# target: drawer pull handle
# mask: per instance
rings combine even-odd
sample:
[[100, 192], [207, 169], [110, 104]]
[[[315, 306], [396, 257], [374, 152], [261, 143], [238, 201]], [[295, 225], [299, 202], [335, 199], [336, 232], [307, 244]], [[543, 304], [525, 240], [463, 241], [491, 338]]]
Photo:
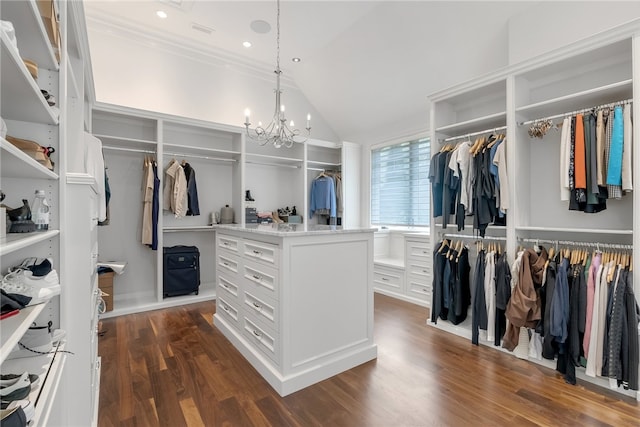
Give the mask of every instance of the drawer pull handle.
[[225, 246], [228, 246], [229, 244], [229, 243], [225, 241], [224, 243], [223, 241], [223, 245]]
[[425, 288], [421, 289], [424, 290], [422, 291], [426, 293], [429, 291]]
[[423, 254], [428, 254], [428, 252], [426, 251], [422, 251]]
[[230, 265], [226, 262], [223, 262], [223, 265], [228, 267]]
[[226, 289], [228, 290], [229, 288], [226, 284], [222, 283], [221, 286]]
[[256, 337], [260, 338], [261, 336], [261, 335], [258, 331], [254, 330], [252, 332]]
[[261, 251], [253, 250], [252, 252], [256, 255], [261, 255], [262, 253]]
[[262, 280], [262, 276], [257, 275], [253, 275], [252, 277], [257, 280], [259, 281]]
[[384, 277], [380, 278], [384, 281], [388, 281], [388, 278]]
[[428, 271], [423, 269], [422, 271], [425, 273], [428, 273]]
[[229, 308], [227, 306], [223, 305], [222, 308], [224, 311], [229, 312]]
[[262, 307], [261, 305], [256, 302], [254, 302], [252, 303], [255, 308], [257, 309], [261, 309]]

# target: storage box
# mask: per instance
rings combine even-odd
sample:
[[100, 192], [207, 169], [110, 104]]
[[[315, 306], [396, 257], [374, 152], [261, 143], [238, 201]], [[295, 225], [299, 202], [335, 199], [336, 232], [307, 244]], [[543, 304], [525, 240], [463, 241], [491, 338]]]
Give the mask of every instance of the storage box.
[[102, 297], [105, 302], [105, 311], [113, 311], [113, 280], [115, 273], [111, 271], [112, 272], [106, 272], [99, 274], [98, 279], [99, 277], [98, 287], [103, 293]]
[[60, 62], [60, 38], [58, 17], [53, 0], [38, 0], [37, 2], [39, 11], [48, 36], [58, 62]]
[[289, 214], [287, 223], [293, 223], [295, 224], [302, 223], [302, 216], [298, 215], [290, 215]]

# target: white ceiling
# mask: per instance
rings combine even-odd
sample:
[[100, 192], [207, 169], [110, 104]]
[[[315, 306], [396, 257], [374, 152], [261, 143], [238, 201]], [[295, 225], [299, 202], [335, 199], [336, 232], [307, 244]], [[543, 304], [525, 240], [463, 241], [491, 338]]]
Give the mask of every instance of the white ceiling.
[[[342, 140], [358, 142], [378, 141], [414, 133], [427, 128], [428, 120], [427, 96], [431, 93], [508, 64], [508, 18], [531, 7], [532, 2], [436, 1], [343, 1], [281, 0], [281, 66], [286, 76], [293, 77], [296, 84]], [[275, 67], [276, 2], [272, 0], [248, 1], [162, 0], [84, 0], [87, 17], [116, 22], [156, 36], [168, 37], [192, 45], [206, 45], [208, 51], [213, 50], [271, 70]], [[273, 29], [267, 34], [256, 34], [250, 27], [251, 22], [258, 19], [269, 22]], [[193, 22], [212, 29], [211, 35], [192, 30]], [[162, 9], [170, 16], [164, 20], [157, 17], [155, 12]], [[247, 49], [242, 46], [242, 41], [251, 41], [253, 46]], [[296, 64], [290, 60], [296, 55], [303, 61]]]

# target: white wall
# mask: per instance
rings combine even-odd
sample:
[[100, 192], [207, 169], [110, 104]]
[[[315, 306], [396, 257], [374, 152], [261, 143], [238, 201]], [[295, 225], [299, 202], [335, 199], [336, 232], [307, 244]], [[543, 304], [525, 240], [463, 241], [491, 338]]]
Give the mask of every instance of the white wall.
[[[166, 40], [151, 40], [141, 34], [108, 25], [89, 19], [88, 31], [97, 101], [237, 126], [243, 126], [245, 108], [250, 108], [253, 125], [259, 120], [265, 125], [271, 121], [275, 105], [275, 77], [273, 71], [245, 67], [226, 59], [216, 59], [204, 52], [198, 52], [186, 47], [175, 46]], [[304, 128], [307, 112], [312, 115], [313, 138], [337, 142], [339, 138], [296, 87], [290, 83], [283, 87], [283, 103], [288, 113], [287, 118]]]
[[640, 18], [640, 1], [605, 1], [555, 2], [541, 2], [512, 17], [508, 22], [509, 34], [509, 41], [508, 52], [509, 64], [514, 64], [611, 28], [629, 21]]

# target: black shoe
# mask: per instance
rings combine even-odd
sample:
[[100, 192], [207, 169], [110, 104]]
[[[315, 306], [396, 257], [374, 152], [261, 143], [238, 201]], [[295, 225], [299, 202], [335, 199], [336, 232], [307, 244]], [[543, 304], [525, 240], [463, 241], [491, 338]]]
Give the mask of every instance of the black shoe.
[[250, 190], [246, 190], [245, 196], [245, 200], [248, 201], [255, 201], [255, 200], [251, 195]]
[[9, 233], [26, 233], [35, 231], [36, 227], [31, 218], [31, 211], [27, 200], [23, 198], [23, 206], [15, 209], [8, 209], [7, 214], [11, 222]]

